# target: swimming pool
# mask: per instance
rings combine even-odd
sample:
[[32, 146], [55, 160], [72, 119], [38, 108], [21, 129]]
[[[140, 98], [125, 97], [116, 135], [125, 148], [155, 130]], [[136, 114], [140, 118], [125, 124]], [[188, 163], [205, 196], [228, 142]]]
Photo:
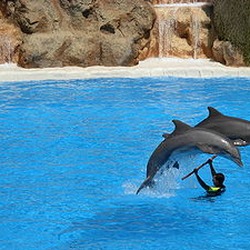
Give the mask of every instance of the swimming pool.
[[[240, 148], [244, 165], [242, 169], [226, 159], [218, 158], [215, 162], [217, 169], [225, 173], [227, 190], [222, 196], [211, 198], [205, 198], [204, 193], [193, 177], [181, 182], [180, 178], [203, 161], [199, 157], [188, 161], [187, 167], [176, 173], [167, 181], [171, 183], [167, 189], [162, 188], [135, 195], [136, 190], [145, 177], [147, 161], [152, 152], [161, 141], [163, 132], [170, 132], [173, 128], [172, 119], [179, 119], [193, 126], [208, 115], [207, 106], [213, 106], [226, 115], [235, 116], [250, 120], [249, 110], [250, 78], [215, 78], [209, 79], [162, 78], [70, 80], [71, 81], [49, 81], [2, 83], [0, 87], [0, 120], [1, 152], [0, 156], [1, 218], [0, 229], [1, 249], [113, 249], [130, 249], [189, 250], [208, 249], [225, 250], [250, 248], [249, 218], [250, 204], [249, 188], [250, 184], [250, 147]], [[205, 179], [210, 180], [205, 166], [201, 173]]]

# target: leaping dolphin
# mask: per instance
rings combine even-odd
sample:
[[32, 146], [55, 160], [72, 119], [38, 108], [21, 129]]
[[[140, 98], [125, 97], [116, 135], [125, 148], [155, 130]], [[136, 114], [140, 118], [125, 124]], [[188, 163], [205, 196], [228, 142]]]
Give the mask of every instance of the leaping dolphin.
[[240, 166], [242, 166], [241, 156], [238, 150], [230, 139], [223, 135], [212, 130], [196, 127], [192, 127], [178, 120], [172, 120], [175, 126], [175, 130], [170, 134], [159, 145], [154, 151], [150, 157], [147, 166], [147, 171], [146, 178], [139, 188], [136, 193], [137, 194], [144, 188], [152, 185], [154, 176], [155, 176], [159, 169], [161, 169], [167, 162], [173, 153], [180, 150], [183, 152], [192, 152], [193, 149], [197, 149], [200, 151], [205, 153], [221, 155], [230, 159]]
[[208, 107], [209, 113], [208, 117], [200, 122], [195, 127], [210, 129], [211, 129], [224, 135], [232, 140], [233, 140], [235, 146], [245, 146], [250, 144], [250, 122], [246, 120], [229, 116], [226, 116], [219, 112], [219, 111], [212, 107]]

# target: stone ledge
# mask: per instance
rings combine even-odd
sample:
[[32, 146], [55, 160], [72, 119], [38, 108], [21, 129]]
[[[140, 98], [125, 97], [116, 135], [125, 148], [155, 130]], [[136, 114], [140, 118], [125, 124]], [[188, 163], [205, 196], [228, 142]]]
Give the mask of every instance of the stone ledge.
[[75, 67], [52, 68], [36, 69], [25, 69], [17, 67], [15, 64], [6, 64], [0, 65], [0, 82], [47, 80], [61, 80], [80, 79], [103, 78], [128, 78], [151, 77], [173, 77], [196, 78], [230, 77], [250, 77], [250, 68], [246, 67], [228, 67], [216, 62], [205, 59], [200, 59], [196, 60], [192, 59], [180, 59], [170, 58], [158, 59], [153, 58], [140, 62], [138, 66], [128, 67], [114, 67], [94, 66], [85, 68]]

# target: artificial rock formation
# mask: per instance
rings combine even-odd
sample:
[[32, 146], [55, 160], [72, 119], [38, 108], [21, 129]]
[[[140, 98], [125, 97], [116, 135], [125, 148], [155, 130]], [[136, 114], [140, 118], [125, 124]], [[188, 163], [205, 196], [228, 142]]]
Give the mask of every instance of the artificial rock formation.
[[1, 4], [1, 10], [7, 20], [15, 25], [20, 29], [22, 36], [22, 43], [20, 46], [18, 62], [20, 66], [28, 68], [41, 67], [81, 66], [102, 65], [112, 66], [123, 65], [127, 66], [136, 64], [140, 58], [145, 57], [145, 52], [150, 40], [150, 31], [153, 26], [155, 18], [155, 13], [149, 2], [142, 0], [134, 0], [132, 1], [120, 0], [40, 0], [3, 0]]
[[[28, 68], [40, 67], [83, 66], [99, 65], [114, 66], [121, 65], [128, 66], [137, 64], [139, 60], [151, 57], [210, 58], [230, 66], [250, 65], [250, 2], [245, 0], [113, 0], [0, 0], [0, 64], [6, 62], [17, 62], [20, 66]], [[199, 5], [189, 6], [185, 3], [199, 3]]]

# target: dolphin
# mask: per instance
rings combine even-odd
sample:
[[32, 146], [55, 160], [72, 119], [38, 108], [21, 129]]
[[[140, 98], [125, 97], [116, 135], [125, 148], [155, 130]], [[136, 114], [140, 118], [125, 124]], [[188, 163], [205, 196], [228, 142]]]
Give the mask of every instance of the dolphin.
[[154, 177], [159, 170], [166, 164], [174, 152], [191, 152], [197, 148], [200, 152], [219, 155], [226, 157], [233, 161], [240, 166], [243, 166], [241, 159], [240, 152], [234, 145], [232, 141], [224, 135], [212, 130], [196, 127], [192, 127], [178, 120], [173, 120], [174, 126], [175, 124], [175, 129], [172, 133], [168, 135], [166, 139], [162, 141], [154, 151], [150, 157], [147, 165], [147, 169], [146, 178], [139, 188], [136, 193], [137, 195], [141, 189], [152, 186]]
[[212, 107], [208, 107], [209, 113], [208, 117], [200, 122], [195, 127], [210, 129], [225, 135], [227, 137], [233, 140], [235, 146], [246, 146], [250, 144], [250, 122], [246, 120], [229, 116], [226, 116], [219, 112], [219, 111]]

